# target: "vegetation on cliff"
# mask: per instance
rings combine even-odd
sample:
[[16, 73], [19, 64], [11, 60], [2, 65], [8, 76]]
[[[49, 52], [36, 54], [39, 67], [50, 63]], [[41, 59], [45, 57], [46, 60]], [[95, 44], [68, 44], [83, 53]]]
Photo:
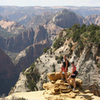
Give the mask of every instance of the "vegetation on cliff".
[[[62, 31], [59, 36], [59, 37], [55, 39], [55, 41], [53, 45], [54, 48], [57, 49], [63, 45], [65, 41], [65, 39], [67, 39], [68, 37], [68, 39], [72, 38], [73, 42], [77, 42], [81, 48], [87, 45], [97, 45], [97, 47], [100, 43], [100, 26], [94, 25], [94, 24], [87, 26], [83, 24], [82, 26], [81, 26], [77, 24], [76, 24], [71, 27], [73, 28], [64, 29], [63, 32]], [[63, 36], [62, 33], [65, 32], [63, 33], [67, 33]]]
[[25, 74], [27, 78], [27, 83], [26, 83], [28, 88], [32, 91], [37, 90], [36, 83], [39, 81], [40, 75], [37, 68], [36, 69], [34, 62], [30, 67], [30, 69], [26, 72], [25, 73]]

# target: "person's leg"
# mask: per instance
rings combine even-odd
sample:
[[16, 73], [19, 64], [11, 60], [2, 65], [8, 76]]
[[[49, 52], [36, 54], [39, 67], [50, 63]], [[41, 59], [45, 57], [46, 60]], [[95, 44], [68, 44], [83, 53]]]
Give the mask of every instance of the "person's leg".
[[76, 85], [75, 78], [73, 78], [73, 85], [74, 91], [76, 89]]
[[61, 79], [64, 80], [64, 74], [65, 73], [61, 72]]
[[67, 72], [65, 72], [65, 77], [67, 83]]
[[71, 78], [70, 76], [67, 80], [68, 84], [69, 84], [68, 88], [71, 88], [71, 84], [70, 83]]

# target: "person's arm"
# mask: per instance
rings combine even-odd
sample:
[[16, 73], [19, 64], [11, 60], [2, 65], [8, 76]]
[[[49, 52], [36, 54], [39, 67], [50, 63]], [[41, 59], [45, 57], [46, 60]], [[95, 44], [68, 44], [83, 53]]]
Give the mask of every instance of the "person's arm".
[[68, 61], [66, 59], [66, 67], [68, 67]]
[[66, 65], [65, 70], [66, 73], [68, 69]]
[[66, 66], [65, 69], [67, 73], [68, 67], [68, 61], [64, 62], [66, 63]]
[[59, 72], [62, 73], [62, 70]]
[[60, 75], [62, 72], [62, 66], [61, 68]]

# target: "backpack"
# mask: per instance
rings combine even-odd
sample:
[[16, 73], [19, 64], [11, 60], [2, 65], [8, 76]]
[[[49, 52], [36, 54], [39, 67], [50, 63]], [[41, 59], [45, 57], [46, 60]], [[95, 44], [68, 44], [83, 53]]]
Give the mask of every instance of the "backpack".
[[66, 65], [66, 62], [63, 62], [63, 66], [65, 69]]
[[[64, 60], [63, 65], [65, 68], [66, 66], [66, 62]], [[67, 59], [68, 63], [68, 68], [70, 65], [70, 63]]]
[[67, 59], [68, 63], [68, 68], [70, 65], [70, 63]]

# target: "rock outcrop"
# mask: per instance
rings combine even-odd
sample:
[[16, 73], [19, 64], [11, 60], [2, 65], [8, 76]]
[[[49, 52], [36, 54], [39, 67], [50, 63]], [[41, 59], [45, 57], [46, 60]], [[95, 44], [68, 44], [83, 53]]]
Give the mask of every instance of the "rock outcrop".
[[89, 93], [79, 93], [78, 97], [77, 95], [76, 98], [72, 98], [70, 97], [75, 95], [75, 93], [71, 93], [69, 98], [68, 95], [68, 94], [54, 95], [45, 94], [47, 95], [43, 94], [46, 92], [44, 91], [36, 91], [34, 92], [22, 92], [14, 93], [10, 95], [5, 98], [1, 98], [0, 100], [4, 99], [7, 100], [20, 99], [18, 98], [23, 99], [21, 98], [28, 100], [91, 100], [92, 97], [92, 100], [100, 100], [100, 97], [94, 96], [93, 94]]
[[[46, 83], [43, 84], [43, 88], [45, 89], [44, 95], [46, 99], [51, 99], [56, 100], [56, 99], [60, 100], [62, 97], [62, 100], [70, 98], [72, 98], [77, 99], [75, 98], [79, 97], [79, 100], [81, 99], [82, 100], [91, 100], [92, 98], [92, 94], [93, 96], [92, 92], [90, 96], [89, 94], [87, 97], [82, 96], [84, 97], [81, 97], [82, 94], [85, 95], [91, 92], [88, 90], [81, 90], [83, 89], [77, 86], [81, 86], [82, 84], [82, 80], [78, 79], [75, 79], [76, 83], [77, 90], [74, 90], [73, 92], [72, 88], [68, 88], [69, 84], [65, 82], [62, 80], [60, 80], [58, 76], [60, 76], [60, 73], [50, 73], [49, 72], [48, 77], [50, 80], [50, 82]], [[70, 74], [71, 73], [67, 73], [69, 77]], [[73, 84], [72, 82], [71, 84]], [[55, 79], [57, 80], [54, 80]]]
[[[97, 83], [98, 85], [98, 90], [100, 86], [100, 79], [99, 75], [100, 70], [99, 66], [100, 56], [100, 49], [99, 51], [100, 46], [99, 43], [95, 42], [97, 43], [96, 45], [88, 41], [87, 45], [85, 45], [86, 43], [82, 45], [83, 44], [79, 44], [79, 42], [77, 42], [78, 38], [76, 41], [76, 42], [72, 40], [73, 39], [66, 36], [70, 35], [71, 37], [72, 33], [72, 30], [70, 29], [64, 29], [57, 37], [55, 41], [56, 46], [54, 45], [42, 55], [38, 58], [30, 68], [26, 69], [25, 73], [28, 73], [29, 76], [35, 80], [32, 76], [34, 72], [34, 68], [36, 68], [38, 70], [39, 74], [38, 81], [35, 82], [35, 84], [33, 84], [32, 90], [34, 90], [34, 88], [38, 88], [36, 89], [39, 90], [43, 89], [42, 87], [43, 83], [47, 82], [48, 81], [47, 77], [47, 73], [52, 72], [60, 72], [61, 68], [61, 59], [64, 55], [68, 55], [67, 56], [70, 62], [74, 61], [78, 71], [78, 75], [77, 77], [81, 79], [83, 82], [82, 86], [84, 87], [86, 86], [88, 87], [92, 85], [93, 84]], [[68, 71], [71, 72], [71, 67], [68, 67]], [[82, 33], [80, 38], [82, 38], [83, 34]], [[53, 78], [56, 80], [55, 77], [55, 73]], [[79, 26], [78, 29], [80, 29]], [[58, 46], [57, 47], [57, 48], [54, 47]], [[33, 82], [34, 83], [32, 80], [31, 83]], [[76, 27], [78, 26], [73, 26]], [[59, 41], [56, 40], [58, 39]], [[30, 90], [31, 92], [31, 87]], [[75, 39], [75, 36], [74, 37]]]
[[[96, 62], [96, 57], [98, 54], [97, 48], [98, 50], [99, 48], [100, 47], [95, 47], [94, 46], [90, 47], [84, 48], [82, 55], [81, 55], [77, 64], [77, 65], [79, 72], [79, 77], [83, 80], [84, 80], [83, 84], [87, 86], [91, 85], [95, 83], [96, 85], [96, 83], [100, 84], [100, 83], [99, 79], [100, 81], [99, 73], [100, 69], [97, 67]], [[85, 67], [86, 66], [88, 67]]]
[[29, 91], [29, 90], [26, 86], [25, 80], [27, 80], [25, 74], [24, 76], [21, 72], [19, 76], [20, 78], [19, 77], [18, 81], [15, 86], [9, 93], [9, 95], [13, 93], [14, 92], [22, 92]]
[[[24, 92], [21, 90], [22, 92], [20, 92], [18, 91], [20, 86], [22, 88], [23, 87], [24, 90], [24, 87], [23, 86], [25, 85], [23, 83], [21, 84], [21, 82], [23, 82], [23, 80], [20, 79], [20, 78], [18, 84], [16, 85], [17, 88], [16, 89], [17, 91], [16, 92], [18, 92], [18, 93], [14, 93], [9, 95], [9, 96], [7, 96], [6, 98], [4, 98], [6, 100], [7, 99], [7, 100], [13, 100], [13, 99], [23, 98], [23, 99], [27, 99], [27, 100], [67, 100], [68, 99], [68, 100], [99, 100], [100, 99], [100, 97], [94, 96], [93, 93], [90, 92], [90, 90], [84, 90], [84, 89], [82, 89], [82, 88], [78, 87], [79, 86], [79, 84], [82, 85], [82, 80], [79, 79], [76, 79], [76, 85], [78, 82], [77, 89], [73, 91], [72, 88], [68, 88], [68, 86], [70, 85], [62, 80], [59, 79], [59, 78], [62, 78], [60, 77], [60, 73], [58, 72], [55, 73], [53, 72], [53, 73], [48, 73], [48, 77], [51, 80], [49, 82], [43, 84], [43, 87], [45, 90], [42, 91], [37, 91], [37, 92]], [[70, 75], [70, 73], [67, 74]], [[20, 76], [23, 77], [23, 75]], [[25, 77], [23, 79], [25, 79]], [[55, 81], [54, 79], [56, 79]], [[21, 86], [23, 84], [23, 86]], [[54, 77], [55, 77], [55, 78]]]

